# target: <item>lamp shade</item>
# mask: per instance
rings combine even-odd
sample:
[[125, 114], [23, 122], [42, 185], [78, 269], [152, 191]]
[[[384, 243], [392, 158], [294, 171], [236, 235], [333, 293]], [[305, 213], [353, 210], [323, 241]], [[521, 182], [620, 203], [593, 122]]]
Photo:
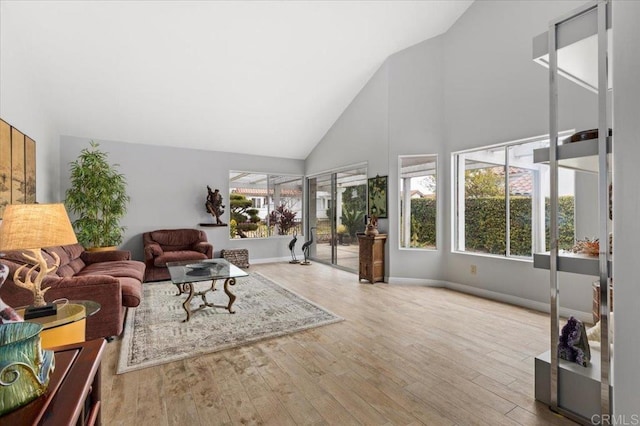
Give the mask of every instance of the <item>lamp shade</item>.
[[74, 244], [78, 242], [63, 203], [55, 204], [31, 204], [7, 205], [0, 227], [0, 251], [31, 249], [39, 249], [45, 247]]

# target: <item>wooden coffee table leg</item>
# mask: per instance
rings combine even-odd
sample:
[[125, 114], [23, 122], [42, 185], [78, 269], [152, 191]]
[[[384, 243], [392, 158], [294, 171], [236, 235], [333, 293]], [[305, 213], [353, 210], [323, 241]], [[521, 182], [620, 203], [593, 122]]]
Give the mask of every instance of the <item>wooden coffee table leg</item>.
[[181, 291], [184, 292], [188, 291], [189, 293], [188, 297], [187, 298], [183, 303], [183, 307], [186, 312], [187, 316], [185, 320], [182, 321], [187, 323], [190, 319], [191, 313], [190, 307], [190, 303], [193, 297], [194, 293], [194, 288], [192, 283], [183, 283], [182, 286]]
[[227, 278], [224, 283], [224, 291], [227, 295], [229, 298], [229, 302], [226, 308], [229, 312], [230, 314], [234, 314], [236, 312], [232, 310], [232, 306], [235, 300], [236, 300], [236, 296], [230, 292], [229, 287], [229, 285], [233, 285], [237, 284], [235, 278]]

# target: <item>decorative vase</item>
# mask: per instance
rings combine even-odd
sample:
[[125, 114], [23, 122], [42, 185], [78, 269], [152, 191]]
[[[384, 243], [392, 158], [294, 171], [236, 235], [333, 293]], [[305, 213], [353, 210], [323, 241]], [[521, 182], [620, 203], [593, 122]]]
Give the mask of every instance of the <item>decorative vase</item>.
[[23, 322], [4, 324], [0, 328], [0, 416], [12, 411], [30, 402], [43, 394], [48, 386], [51, 372], [54, 368], [55, 358], [52, 350], [43, 351], [41, 347], [40, 334], [43, 326], [37, 323]]

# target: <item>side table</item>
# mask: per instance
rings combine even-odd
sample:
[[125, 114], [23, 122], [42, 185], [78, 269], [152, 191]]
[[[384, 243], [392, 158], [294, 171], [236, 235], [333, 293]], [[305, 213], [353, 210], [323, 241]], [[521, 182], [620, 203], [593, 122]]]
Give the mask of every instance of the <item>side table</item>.
[[[100, 304], [94, 301], [78, 300], [80, 301], [57, 302], [57, 313], [54, 315], [29, 319], [25, 321], [42, 324], [43, 329], [40, 334], [43, 348], [48, 349], [55, 347], [69, 344], [82, 342], [85, 340], [86, 318], [94, 314], [100, 310]], [[26, 307], [21, 307], [16, 309], [19, 315], [23, 316]]]
[[0, 417], [0, 425], [101, 425], [101, 373], [100, 368], [101, 360], [106, 343], [104, 339], [97, 340], [53, 348], [55, 355], [55, 369], [51, 375], [49, 386], [45, 394], [28, 404], [12, 412]]
[[363, 234], [358, 234], [359, 246], [359, 280], [365, 279], [372, 283], [380, 281], [384, 281], [385, 271], [385, 251], [384, 247], [387, 238], [387, 234], [379, 234], [375, 236], [370, 236]]

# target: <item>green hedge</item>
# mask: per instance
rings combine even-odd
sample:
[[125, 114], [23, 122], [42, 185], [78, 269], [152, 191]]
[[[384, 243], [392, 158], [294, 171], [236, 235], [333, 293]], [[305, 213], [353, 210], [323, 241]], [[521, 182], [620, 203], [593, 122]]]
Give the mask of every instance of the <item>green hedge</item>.
[[[506, 246], [505, 216], [506, 212], [505, 206], [504, 197], [485, 197], [481, 198], [470, 198], [465, 200], [465, 250], [485, 253], [498, 254], [505, 254]], [[514, 204], [512, 199], [512, 208], [513, 210]]]
[[[559, 249], [570, 250], [575, 243], [574, 214], [574, 206], [575, 204], [573, 196], [561, 196], [559, 199], [559, 207], [558, 222], [559, 230], [558, 243]], [[546, 241], [547, 247], [550, 247], [549, 228], [550, 230], [549, 223], [550, 200], [546, 198], [545, 203], [545, 219]]]
[[435, 247], [436, 243], [436, 199], [419, 198], [411, 200], [411, 229], [412, 231], [410, 247]]
[[[504, 197], [465, 199], [465, 236], [466, 250], [495, 254], [505, 254], [506, 250], [505, 213]], [[512, 255], [521, 256], [531, 256], [531, 218], [532, 202], [531, 198], [512, 196], [510, 200], [510, 247]], [[559, 249], [570, 249], [574, 243], [574, 197], [570, 196], [559, 197]], [[548, 248], [549, 234], [549, 202], [548, 198], [545, 202], [545, 228]]]
[[[465, 250], [504, 255], [506, 251], [505, 208], [504, 197], [484, 197], [465, 199]], [[531, 256], [531, 232], [532, 200], [528, 197], [511, 196], [510, 201], [510, 245], [511, 255], [520, 256]], [[412, 240], [411, 247], [435, 246], [436, 236], [436, 201], [432, 199], [412, 199], [411, 205]], [[574, 198], [570, 196], [559, 197], [559, 248], [568, 249], [574, 245]], [[546, 199], [546, 212], [545, 225], [548, 247], [549, 235], [549, 201]]]

